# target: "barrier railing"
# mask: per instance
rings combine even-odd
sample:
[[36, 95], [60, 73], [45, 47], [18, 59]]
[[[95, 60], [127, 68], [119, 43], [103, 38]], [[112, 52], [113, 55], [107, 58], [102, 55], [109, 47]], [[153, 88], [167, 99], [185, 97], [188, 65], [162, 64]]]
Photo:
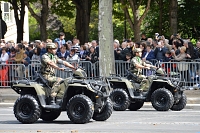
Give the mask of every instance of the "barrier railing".
[[[192, 62], [185, 61], [183, 62], [172, 61], [170, 62], [160, 62], [156, 60], [153, 60], [152, 63], [153, 64], [164, 69], [166, 73], [166, 75], [165, 76], [169, 78], [173, 78], [174, 74], [179, 74], [180, 76], [180, 81], [184, 83], [185, 85], [186, 86], [191, 87], [195, 86], [200, 88], [200, 83], [199, 79], [200, 75], [200, 60], [196, 60]], [[31, 65], [30, 63], [27, 68], [22, 64], [15, 64], [15, 62], [10, 62], [7, 64], [0, 64], [0, 87], [9, 87], [11, 82], [11, 81], [26, 78], [29, 80], [33, 81], [35, 78], [35, 72], [39, 71], [40, 69], [40, 65], [41, 65], [39, 61], [31, 61]], [[99, 75], [99, 62], [92, 63], [89, 61], [84, 61], [76, 62], [78, 61], [69, 62], [75, 66], [79, 65], [83, 67], [85, 70], [87, 74], [88, 78], [98, 77]], [[115, 66], [116, 74], [121, 75], [122, 77], [126, 76], [126, 70], [130, 68], [130, 63], [129, 63], [125, 61], [121, 61], [117, 60], [116, 62], [115, 60]], [[56, 76], [58, 77], [65, 78], [70, 77], [72, 73], [69, 68], [69, 71], [65, 72], [57, 70], [56, 72]], [[153, 74], [155, 73], [150, 70], [143, 69], [143, 75], [144, 75], [148, 76]], [[66, 66], [60, 65], [60, 67], [64, 67]]]

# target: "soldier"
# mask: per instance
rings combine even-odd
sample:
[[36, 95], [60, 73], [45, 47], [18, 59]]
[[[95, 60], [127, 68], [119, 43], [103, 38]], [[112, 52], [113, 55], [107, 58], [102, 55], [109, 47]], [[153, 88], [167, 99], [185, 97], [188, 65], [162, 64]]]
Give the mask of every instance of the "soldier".
[[138, 81], [142, 82], [139, 84], [141, 84], [139, 92], [140, 91], [147, 91], [149, 86], [150, 82], [146, 77], [145, 75], [142, 75], [142, 69], [150, 69], [150, 67], [152, 67], [156, 68], [155, 66], [148, 64], [147, 65], [144, 61], [143, 62], [141, 58], [142, 54], [142, 49], [138, 48], [137, 48], [133, 51], [135, 55], [135, 56], [131, 61], [130, 70], [133, 74], [137, 75], [138, 79], [137, 77]]
[[41, 60], [41, 73], [43, 76], [48, 82], [50, 86], [52, 86], [50, 97], [51, 101], [50, 100], [50, 105], [55, 105], [55, 97], [56, 95], [60, 84], [59, 83], [62, 79], [63, 78], [56, 77], [55, 74], [55, 69], [57, 69], [62, 71], [66, 68], [61, 68], [56, 65], [56, 63], [62, 64], [74, 70], [75, 70], [75, 67], [69, 63], [58, 58], [56, 54], [56, 52], [57, 48], [55, 43], [47, 43], [46, 47], [47, 53], [43, 54]]

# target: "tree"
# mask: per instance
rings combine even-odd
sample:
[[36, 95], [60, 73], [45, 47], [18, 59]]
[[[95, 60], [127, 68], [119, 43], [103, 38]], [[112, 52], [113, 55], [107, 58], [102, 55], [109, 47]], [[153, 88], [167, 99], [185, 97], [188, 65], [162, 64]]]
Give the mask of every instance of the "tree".
[[23, 39], [24, 25], [25, 9], [25, 5], [24, 0], [9, 0], [7, 1], [11, 4], [14, 11], [14, 15], [16, 23], [17, 29], [17, 43], [20, 43]]
[[[47, 37], [48, 37], [47, 30], [47, 19], [50, 11], [49, 8], [49, 0], [39, 0], [40, 2], [39, 4], [38, 0], [22, 0], [28, 8], [28, 9], [31, 14], [36, 20], [39, 23], [40, 27], [40, 37], [42, 41], [46, 41]], [[33, 3], [35, 2], [40, 5], [38, 6], [43, 8], [42, 9], [40, 13], [41, 14], [37, 14], [33, 9], [31, 6], [32, 2]]]
[[170, 31], [171, 35], [174, 34], [178, 33], [177, 32], [177, 28], [178, 22], [177, 21], [178, 15], [177, 17], [178, 4], [177, 0], [170, 0]]
[[[131, 28], [134, 32], [134, 41], [140, 41], [140, 36], [141, 28], [140, 30], [142, 22], [146, 16], [148, 11], [149, 11], [150, 7], [151, 0], [148, 0], [144, 11], [142, 15], [140, 15], [140, 8], [138, 8], [142, 5], [144, 5], [143, 0], [128, 0], [128, 2], [124, 1], [126, 0], [121, 0], [122, 6], [123, 4], [123, 9], [125, 13], [127, 20], [129, 23]], [[128, 8], [129, 10], [129, 4], [132, 11], [134, 18], [133, 18], [134, 20], [131, 19], [130, 14]]]
[[105, 76], [109, 76], [110, 73], [114, 73], [115, 71], [114, 57], [113, 42], [113, 33], [112, 16], [112, 2], [111, 2], [107, 0], [99, 0], [99, 23], [98, 27], [99, 37], [99, 52], [100, 50], [99, 59], [99, 66], [100, 76], [107, 77]]
[[76, 6], [76, 22], [75, 20], [76, 28], [77, 38], [80, 39], [80, 45], [82, 45], [86, 42], [88, 42], [89, 38], [88, 36], [89, 32], [90, 15], [91, 12], [92, 0], [73, 0], [73, 2]]

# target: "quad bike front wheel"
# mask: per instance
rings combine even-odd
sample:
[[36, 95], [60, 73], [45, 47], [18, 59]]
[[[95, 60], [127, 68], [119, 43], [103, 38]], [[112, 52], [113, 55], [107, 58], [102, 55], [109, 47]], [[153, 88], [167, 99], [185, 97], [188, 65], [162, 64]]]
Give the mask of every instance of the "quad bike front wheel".
[[14, 114], [18, 121], [24, 124], [28, 124], [36, 122], [39, 118], [41, 114], [41, 111], [40, 106], [38, 102], [34, 96], [30, 95], [23, 95], [19, 97], [16, 101], [14, 105]]
[[158, 111], [168, 111], [172, 106], [174, 102], [174, 98], [172, 94], [169, 90], [164, 88], [161, 88], [156, 90], [152, 93], [151, 100], [152, 106]]
[[131, 103], [129, 107], [130, 111], [137, 111], [138, 110], [143, 106], [144, 102], [142, 101], [136, 101], [133, 103]]
[[187, 103], [187, 98], [185, 94], [182, 94], [182, 96], [179, 101], [179, 102], [174, 104], [171, 108], [171, 110], [175, 111], [179, 111], [185, 108], [185, 107]]
[[90, 98], [85, 95], [79, 94], [80, 95], [76, 95], [72, 97], [69, 101], [67, 105], [67, 113], [69, 118], [73, 123], [77, 123], [81, 124], [88, 123], [91, 118], [92, 118], [94, 111], [94, 107], [93, 103]]
[[130, 104], [129, 96], [128, 95], [126, 91], [122, 89], [115, 89], [111, 92], [110, 96], [111, 100], [113, 103], [113, 109], [117, 111], [123, 111], [127, 109], [128, 109], [128, 108]]
[[61, 112], [60, 110], [57, 110], [53, 111], [55, 110], [49, 111], [43, 109], [42, 112], [42, 113], [40, 117], [43, 121], [52, 121], [56, 119], [60, 116]]
[[107, 98], [106, 104], [102, 110], [100, 111], [102, 112], [94, 112], [94, 114], [92, 118], [97, 121], [104, 121], [108, 119], [111, 115], [113, 110], [113, 106], [111, 101], [110, 98]]

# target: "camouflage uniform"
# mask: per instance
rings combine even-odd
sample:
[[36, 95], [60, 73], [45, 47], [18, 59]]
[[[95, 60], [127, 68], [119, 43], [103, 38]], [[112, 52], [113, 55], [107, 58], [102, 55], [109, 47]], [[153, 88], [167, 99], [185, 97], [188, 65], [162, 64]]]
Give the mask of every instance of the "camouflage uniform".
[[60, 83], [59, 85], [59, 83], [62, 79], [63, 78], [56, 77], [55, 74], [55, 69], [49, 65], [48, 66], [48, 62], [52, 61], [53, 62], [56, 64], [58, 60], [62, 60], [60, 59], [55, 55], [48, 53], [44, 53], [46, 54], [42, 55], [41, 62], [41, 73], [46, 80], [48, 81], [50, 86], [52, 87], [51, 94], [52, 97], [55, 97], [58, 91]]
[[130, 71], [134, 74], [138, 76], [138, 80], [139, 80], [141, 81], [140, 86], [141, 84], [140, 89], [142, 91], [147, 91], [149, 87], [150, 82], [149, 81], [144, 74], [143, 76], [142, 73], [142, 69], [140, 68], [136, 68], [136, 64], [138, 64], [144, 66], [146, 65], [144, 61], [142, 61], [140, 57], [136, 56], [133, 58], [132, 58], [130, 66]]

